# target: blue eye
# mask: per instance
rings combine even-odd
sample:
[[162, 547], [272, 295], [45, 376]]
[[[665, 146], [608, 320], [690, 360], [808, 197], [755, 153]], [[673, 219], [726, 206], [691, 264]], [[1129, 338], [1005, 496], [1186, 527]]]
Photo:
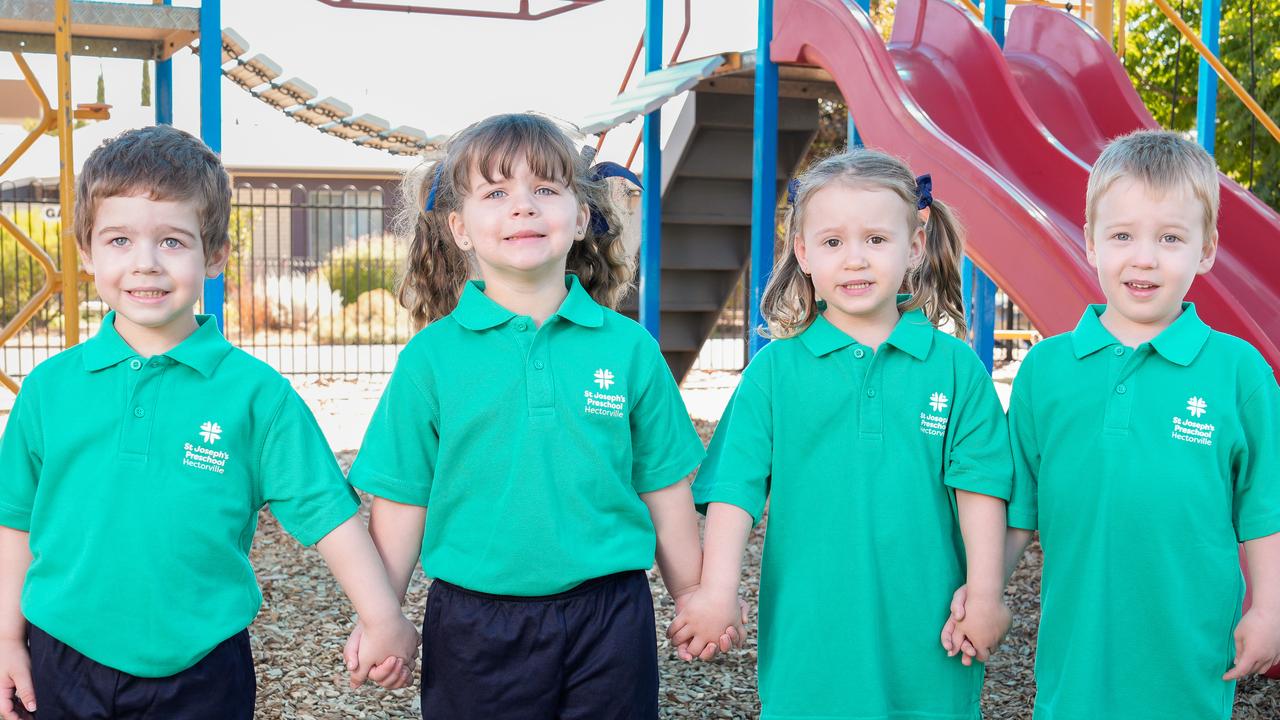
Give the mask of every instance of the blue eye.
[[117, 247], [123, 247], [128, 244], [129, 240], [124, 237], [117, 237], [109, 240], [109, 245]]
[[1166, 243], [1173, 244], [1178, 243], [1182, 241], [1180, 237], [1172, 234], [1167, 234], [1161, 237], [1161, 241]]
[[165, 248], [172, 249], [183, 247], [182, 242], [174, 238], [167, 238], [161, 241], [161, 246]]
[[1113, 239], [1124, 242], [1129, 240], [1130, 238], [1129, 234], [1121, 232], [1122, 233], [1115, 233], [1112, 237]]
[[498, 199], [498, 198], [506, 195], [506, 192], [503, 190], [495, 190], [484, 196], [487, 198], [491, 198]]

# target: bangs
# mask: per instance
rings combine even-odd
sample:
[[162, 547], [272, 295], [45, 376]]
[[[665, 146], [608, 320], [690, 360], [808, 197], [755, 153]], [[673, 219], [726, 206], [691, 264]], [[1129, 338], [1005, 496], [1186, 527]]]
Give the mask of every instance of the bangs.
[[491, 183], [501, 178], [511, 177], [517, 164], [522, 161], [527, 163], [531, 172], [539, 178], [555, 182], [572, 189], [577, 181], [577, 154], [562, 132], [547, 119], [522, 114], [495, 117], [481, 124], [458, 151], [457, 160], [453, 165], [453, 185], [463, 196], [470, 190], [472, 179], [470, 175], [473, 168], [480, 172], [485, 181]]

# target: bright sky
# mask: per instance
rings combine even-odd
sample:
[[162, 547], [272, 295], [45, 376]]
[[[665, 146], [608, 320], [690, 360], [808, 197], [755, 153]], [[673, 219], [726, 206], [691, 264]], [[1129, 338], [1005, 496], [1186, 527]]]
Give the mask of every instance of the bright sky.
[[[333, 8], [314, 0], [223, 0], [221, 25], [235, 29], [249, 44], [248, 54], [264, 53], [284, 69], [282, 78], [297, 76], [315, 87], [321, 97], [333, 96], [351, 105], [355, 114], [372, 113], [395, 125], [414, 125], [431, 135], [449, 134], [475, 120], [497, 112], [537, 110], [574, 122], [608, 104], [616, 92], [645, 21], [642, 0], [605, 0], [594, 6], [535, 22], [409, 14]], [[223, 159], [230, 165], [368, 168], [403, 168], [414, 160], [358, 147], [297, 123], [223, 78]], [[140, 107], [142, 61], [75, 57], [72, 64], [74, 102], [93, 102], [100, 67], [114, 119], [78, 130], [74, 135], [77, 164], [102, 140], [126, 128], [153, 122], [153, 109]], [[680, 57], [686, 59], [756, 46], [756, 3], [752, 0], [694, 0], [691, 32]], [[184, 49], [173, 59], [175, 125], [199, 134], [198, 62], [193, 52]], [[3, 179], [56, 175], [57, 142], [43, 137], [30, 154]], [[669, 57], [683, 25], [683, 2], [665, 0], [664, 57]], [[56, 93], [56, 68], [51, 54], [26, 56], [49, 96]], [[640, 123], [610, 136], [602, 156], [624, 159]], [[472, 0], [471, 7], [504, 11], [516, 11], [519, 0]], [[0, 153], [15, 145], [24, 133], [16, 126], [0, 126]], [[0, 55], [0, 78], [21, 78], [18, 68], [6, 52]], [[533, 11], [562, 5], [554, 0], [532, 0]], [[445, 4], [434, 0], [400, 0], [417, 4]], [[192, 0], [176, 0], [174, 4], [196, 6]]]

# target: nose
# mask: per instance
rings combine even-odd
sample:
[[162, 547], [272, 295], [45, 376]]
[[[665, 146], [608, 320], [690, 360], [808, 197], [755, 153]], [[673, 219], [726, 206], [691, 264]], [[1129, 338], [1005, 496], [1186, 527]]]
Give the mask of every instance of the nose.
[[512, 192], [510, 205], [511, 211], [514, 216], [523, 216], [521, 215], [533, 216], [537, 214], [537, 205], [533, 193], [527, 190], [516, 190]]
[[845, 268], [851, 270], [858, 270], [865, 269], [868, 264], [867, 253], [864, 245], [859, 242], [850, 242], [845, 244], [844, 263]]
[[134, 245], [131, 254], [131, 259], [133, 264], [134, 272], [148, 274], [156, 272], [159, 270], [157, 249], [155, 244], [147, 242], [139, 242]]
[[1131, 260], [1131, 264], [1135, 267], [1146, 269], [1154, 268], [1158, 264], [1156, 242], [1153, 240], [1142, 240], [1135, 243]]

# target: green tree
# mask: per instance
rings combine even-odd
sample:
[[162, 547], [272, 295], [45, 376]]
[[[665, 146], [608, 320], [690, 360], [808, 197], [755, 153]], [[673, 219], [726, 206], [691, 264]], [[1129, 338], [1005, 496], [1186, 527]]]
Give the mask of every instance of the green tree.
[[[1157, 121], [1171, 130], [1188, 131], [1194, 129], [1199, 55], [1153, 2], [1130, 4], [1127, 15], [1127, 42], [1124, 63], [1141, 97]], [[1280, 116], [1280, 0], [1223, 0], [1219, 55], [1226, 67], [1254, 97], [1273, 120]], [[1215, 156], [1223, 171], [1274, 208], [1280, 208], [1280, 143], [1274, 139], [1224, 83], [1220, 82], [1217, 95], [1218, 117], [1215, 140]], [[1195, 0], [1175, 0], [1175, 9], [1197, 32], [1200, 24], [1200, 3]]]
[[101, 66], [97, 80], [96, 98], [95, 103], [102, 104], [106, 102], [104, 77]]
[[145, 59], [142, 64], [141, 106], [146, 107], [151, 107], [151, 63]]

